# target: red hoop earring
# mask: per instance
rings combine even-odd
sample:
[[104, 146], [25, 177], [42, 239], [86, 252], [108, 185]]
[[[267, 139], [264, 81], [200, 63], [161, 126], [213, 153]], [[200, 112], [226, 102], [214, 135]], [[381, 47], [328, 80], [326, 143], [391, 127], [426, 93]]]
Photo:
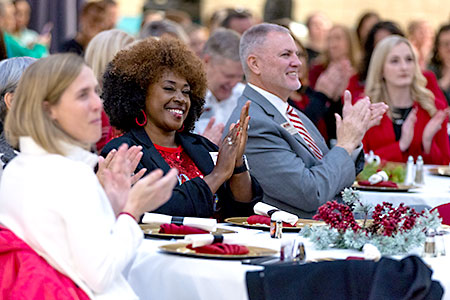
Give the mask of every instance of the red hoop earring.
[[135, 121], [138, 126], [142, 127], [146, 125], [147, 123], [147, 117], [143, 109], [140, 110], [143, 116], [144, 116], [144, 120], [143, 122], [139, 122], [138, 117], [135, 118]]
[[177, 130], [177, 132], [183, 132], [185, 127], [184, 124], [184, 122], [180, 129]]

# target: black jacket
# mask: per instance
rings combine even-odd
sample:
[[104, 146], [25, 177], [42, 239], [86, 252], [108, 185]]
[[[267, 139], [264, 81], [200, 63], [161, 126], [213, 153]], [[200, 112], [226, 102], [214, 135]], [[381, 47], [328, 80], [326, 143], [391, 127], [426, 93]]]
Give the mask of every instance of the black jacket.
[[[217, 191], [218, 203], [215, 205], [215, 198], [205, 181], [201, 178], [197, 177], [175, 187], [170, 200], [154, 212], [176, 216], [183, 216], [206, 217], [219, 216], [220, 219], [235, 216], [248, 216], [253, 214], [252, 208], [256, 202], [261, 201], [263, 193], [261, 188], [256, 179], [252, 177], [252, 189], [254, 197], [252, 203], [242, 203], [235, 201], [226, 181]], [[129, 132], [109, 142], [103, 149], [101, 154], [105, 156], [113, 149], [117, 149], [121, 144], [135, 145], [139, 145], [143, 147], [143, 156], [135, 172], [143, 168], [147, 168], [147, 173], [159, 168], [166, 173], [170, 170], [170, 166], [166, 162], [155, 147], [143, 128], [133, 129]], [[206, 176], [213, 170], [214, 164], [209, 153], [218, 151], [218, 146], [201, 136], [190, 133], [177, 133], [176, 137], [177, 141], [183, 148], [190, 157], [200, 171]]]

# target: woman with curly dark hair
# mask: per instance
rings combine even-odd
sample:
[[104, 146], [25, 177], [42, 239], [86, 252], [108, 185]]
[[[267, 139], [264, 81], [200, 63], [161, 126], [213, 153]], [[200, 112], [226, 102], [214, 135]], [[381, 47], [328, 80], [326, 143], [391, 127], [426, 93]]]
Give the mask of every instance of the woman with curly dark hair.
[[[105, 72], [103, 84], [104, 107], [112, 125], [126, 134], [111, 141], [102, 151], [103, 155], [125, 143], [129, 145], [139, 145], [143, 147], [143, 157], [136, 170], [146, 168], [147, 172], [160, 168], [166, 172], [171, 168], [177, 168], [179, 172], [179, 184], [174, 188], [172, 197], [167, 203], [156, 210], [156, 212], [178, 216], [215, 217], [219, 218], [250, 215], [254, 203], [262, 198], [262, 191], [258, 183], [250, 175], [243, 155], [247, 139], [248, 114], [249, 102], [243, 107], [240, 120], [225, 138], [219, 147], [208, 140], [191, 132], [204, 104], [203, 98], [207, 87], [206, 78], [200, 59], [183, 44], [177, 40], [169, 38], [143, 40], [131, 48], [118, 53]], [[214, 155], [218, 150], [217, 163]]]

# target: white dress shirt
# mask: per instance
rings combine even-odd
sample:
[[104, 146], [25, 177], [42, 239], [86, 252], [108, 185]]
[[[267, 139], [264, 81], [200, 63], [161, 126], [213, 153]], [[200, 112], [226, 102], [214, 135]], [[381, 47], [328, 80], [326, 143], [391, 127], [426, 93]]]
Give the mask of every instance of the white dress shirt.
[[[250, 83], [248, 83], [248, 85], [267, 99], [280, 113], [286, 120], [287, 122], [291, 123], [291, 122], [288, 117], [287, 114], [288, 103], [277, 96], [254, 85]], [[356, 149], [352, 151], [351, 155], [350, 155], [353, 161], [356, 162], [357, 158], [363, 147], [362, 143], [360, 143], [360, 144]]]
[[69, 277], [93, 299], [138, 299], [123, 276], [122, 271], [133, 258], [143, 238], [142, 232], [134, 220], [129, 215], [120, 215], [117, 219], [108, 199], [93, 170], [98, 156], [78, 147], [69, 146], [66, 156], [48, 153], [29, 137], [21, 137], [20, 142], [20, 154], [8, 164], [4, 171], [0, 187], [0, 222], [22, 239], [57, 270]]
[[204, 131], [211, 117], [216, 117], [215, 125], [221, 123], [226, 124], [229, 118], [237, 103], [237, 99], [241, 96], [244, 89], [245, 85], [241, 83], [237, 83], [235, 87], [232, 90], [232, 92], [229, 98], [219, 101], [215, 97], [208, 89], [205, 98], [205, 104], [201, 115], [199, 119], [196, 123], [194, 132], [201, 135]]

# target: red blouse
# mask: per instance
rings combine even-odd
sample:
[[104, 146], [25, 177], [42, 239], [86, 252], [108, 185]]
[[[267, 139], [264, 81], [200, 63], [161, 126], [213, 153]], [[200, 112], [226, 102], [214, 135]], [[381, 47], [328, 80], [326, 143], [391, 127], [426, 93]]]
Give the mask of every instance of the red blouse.
[[161, 155], [171, 168], [175, 168], [179, 171], [178, 178], [181, 184], [187, 181], [196, 177], [204, 178], [203, 175], [189, 156], [184, 150], [181, 145], [175, 148], [164, 147], [154, 144], [155, 148], [158, 150]]

